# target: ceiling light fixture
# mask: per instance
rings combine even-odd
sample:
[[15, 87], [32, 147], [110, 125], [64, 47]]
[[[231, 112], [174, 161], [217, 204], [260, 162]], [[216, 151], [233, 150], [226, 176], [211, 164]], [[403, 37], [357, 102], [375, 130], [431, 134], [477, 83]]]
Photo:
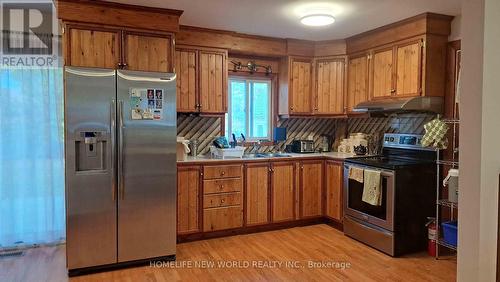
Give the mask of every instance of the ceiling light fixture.
[[328, 14], [312, 14], [304, 16], [300, 19], [301, 23], [308, 26], [324, 26], [332, 24], [335, 22], [335, 18], [332, 16]]

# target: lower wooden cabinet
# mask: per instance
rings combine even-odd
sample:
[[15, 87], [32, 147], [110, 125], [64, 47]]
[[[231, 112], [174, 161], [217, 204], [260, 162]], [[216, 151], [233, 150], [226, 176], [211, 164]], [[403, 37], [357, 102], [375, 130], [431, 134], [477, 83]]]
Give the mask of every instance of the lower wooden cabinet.
[[200, 232], [199, 222], [200, 208], [199, 198], [201, 179], [200, 181], [201, 167], [197, 166], [179, 166], [177, 170], [177, 233], [179, 234]]
[[224, 207], [208, 209], [204, 209], [204, 226], [203, 231], [207, 232], [235, 228], [242, 226], [242, 219], [243, 215], [241, 206], [235, 206], [233, 207]]
[[314, 217], [322, 216], [322, 198], [323, 176], [323, 161], [303, 161], [300, 165], [300, 209], [300, 218]]
[[269, 215], [270, 207], [269, 203], [270, 171], [270, 165], [267, 161], [263, 163], [255, 163], [245, 165], [246, 200], [246, 219], [245, 221], [247, 226], [254, 225], [265, 224], [269, 222]]
[[271, 165], [271, 187], [272, 193], [271, 197], [272, 201], [272, 221], [275, 222], [295, 220], [295, 168], [294, 162], [273, 162]]
[[334, 161], [326, 161], [325, 170], [326, 175], [325, 180], [325, 186], [326, 202], [325, 215], [330, 218], [334, 219], [338, 221], [342, 221], [343, 217], [343, 199], [342, 195], [343, 183], [343, 163]]

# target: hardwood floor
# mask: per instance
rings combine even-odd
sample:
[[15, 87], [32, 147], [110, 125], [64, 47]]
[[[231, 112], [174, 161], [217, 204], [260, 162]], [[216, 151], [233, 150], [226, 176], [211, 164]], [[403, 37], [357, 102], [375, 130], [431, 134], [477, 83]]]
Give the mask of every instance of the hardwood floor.
[[[420, 253], [398, 258], [392, 258], [345, 236], [340, 232], [325, 224], [310, 226], [192, 242], [179, 244], [177, 248], [177, 261], [174, 267], [157, 267], [145, 266], [105, 272], [70, 278], [70, 281], [201, 281], [287, 281], [291, 280], [328, 281], [455, 281], [456, 259], [436, 260], [425, 253]], [[21, 257], [0, 259], [0, 281], [68, 281], [65, 266], [65, 246], [31, 249]], [[334, 265], [309, 268], [309, 261], [330, 263]], [[196, 262], [215, 263], [214, 267], [199, 268], [193, 266]], [[219, 262], [238, 263], [240, 267], [217, 267]], [[271, 262], [282, 262], [281, 267]], [[287, 268], [284, 262], [290, 262]], [[188, 263], [192, 263], [191, 268]]]

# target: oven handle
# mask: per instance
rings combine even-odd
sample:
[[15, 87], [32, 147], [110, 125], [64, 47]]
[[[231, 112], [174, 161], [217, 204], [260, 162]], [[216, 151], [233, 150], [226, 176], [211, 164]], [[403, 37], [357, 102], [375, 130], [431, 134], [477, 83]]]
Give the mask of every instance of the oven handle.
[[395, 175], [395, 171], [391, 170], [383, 169], [370, 166], [357, 165], [349, 164], [344, 164], [344, 166], [346, 169], [350, 169], [352, 167], [356, 168], [373, 170], [380, 171], [382, 176], [387, 177], [392, 177]]

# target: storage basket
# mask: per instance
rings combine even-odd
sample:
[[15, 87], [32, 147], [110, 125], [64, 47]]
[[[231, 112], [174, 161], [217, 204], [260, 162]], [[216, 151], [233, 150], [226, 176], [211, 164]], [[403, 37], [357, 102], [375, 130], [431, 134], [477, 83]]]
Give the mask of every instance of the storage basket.
[[211, 151], [212, 158], [218, 158], [222, 159], [229, 158], [242, 158], [245, 150], [245, 147], [239, 146], [234, 147], [236, 148], [228, 148], [224, 149], [216, 148], [215, 146], [211, 146], [210, 149], [210, 153]]
[[447, 222], [443, 222], [442, 224], [444, 240], [447, 244], [457, 247], [457, 221], [449, 221]]

